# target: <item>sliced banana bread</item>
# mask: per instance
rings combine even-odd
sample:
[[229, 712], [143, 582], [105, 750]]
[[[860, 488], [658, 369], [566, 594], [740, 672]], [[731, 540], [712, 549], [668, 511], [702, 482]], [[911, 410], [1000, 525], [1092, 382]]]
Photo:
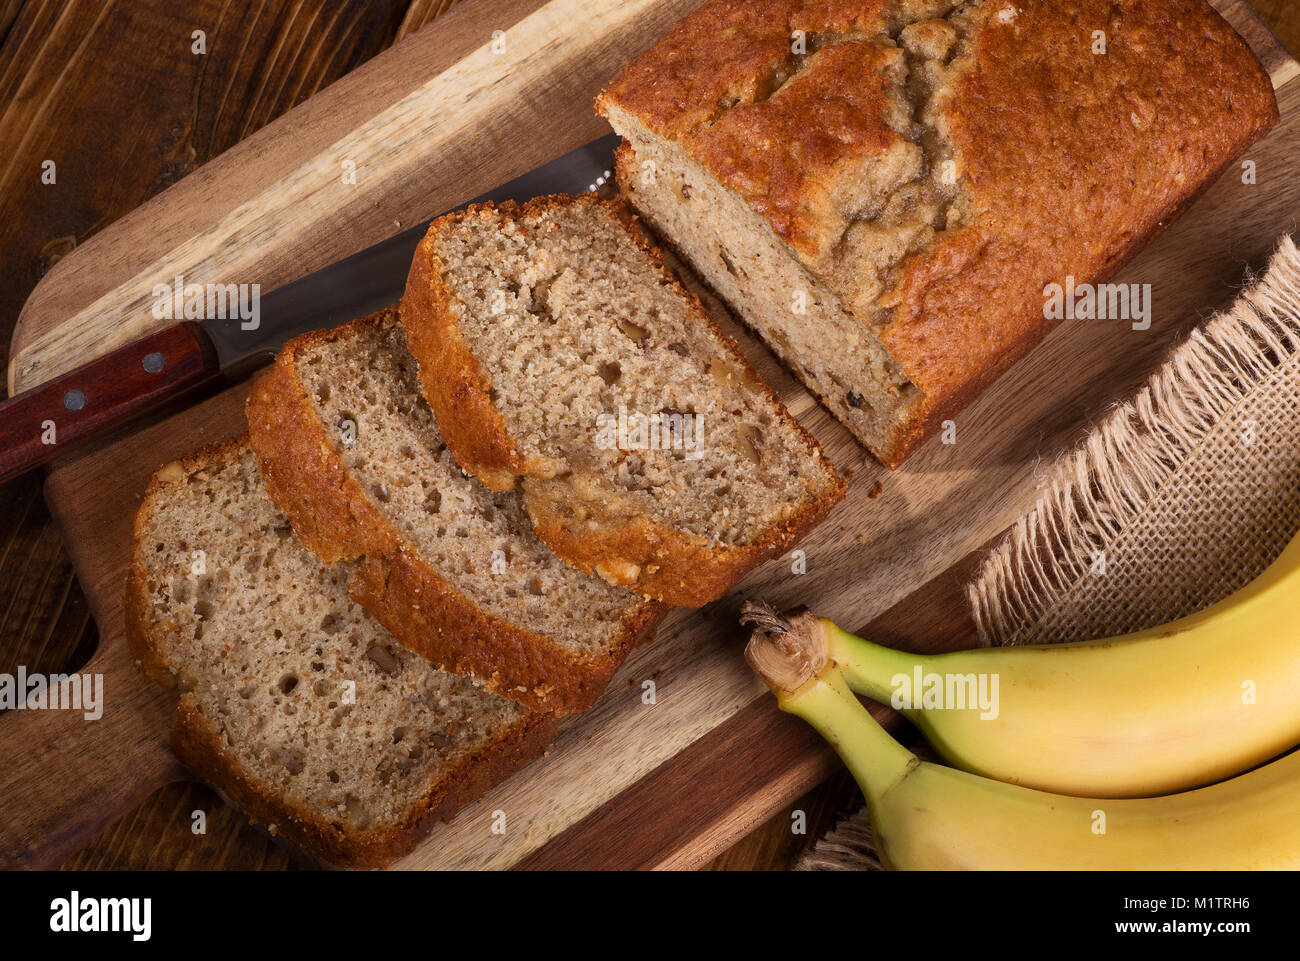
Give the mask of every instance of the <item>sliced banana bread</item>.
[[618, 184], [642, 214], [884, 464], [894, 466], [1046, 335], [1055, 324], [1045, 309], [1046, 284], [1095, 284], [1108, 278], [1279, 118], [1270, 80], [1246, 44], [1205, 0], [854, 0], [816, 4], [796, 0], [707, 0], [621, 73], [596, 103], [625, 142], [618, 159]]
[[316, 856], [340, 866], [382, 866], [411, 849], [437, 818], [448, 819], [457, 809], [542, 751], [554, 736], [554, 717], [493, 694], [474, 681], [441, 672], [397, 644], [386, 630], [348, 597], [346, 570], [327, 566], [301, 544], [266, 493], [251, 451], [243, 441], [230, 441], [170, 464], [157, 471], [136, 517], [133, 557], [125, 598], [127, 637], [147, 673], [181, 691], [172, 743], [182, 762], [241, 806], [252, 818]]
[[647, 596], [694, 608], [722, 595], [748, 569], [785, 549], [829, 511], [845, 488], [813, 438], [793, 419], [692, 296], [675, 280], [625, 207], [589, 196], [539, 198], [524, 205], [478, 205], [437, 219], [418, 248], [401, 310], [423, 389], [459, 464], [496, 490], [518, 487], [538, 536], [573, 565]]
[[481, 677], [496, 691], [532, 706], [565, 713], [585, 710], [598, 697], [630, 649], [651, 636], [667, 608], [566, 565], [535, 537], [517, 493], [490, 491], [456, 466], [421, 391], [397, 312], [392, 310], [291, 341], [249, 394], [247, 409], [251, 438], [267, 487], [305, 543], [326, 560], [361, 560], [351, 593], [407, 646], [446, 670]]

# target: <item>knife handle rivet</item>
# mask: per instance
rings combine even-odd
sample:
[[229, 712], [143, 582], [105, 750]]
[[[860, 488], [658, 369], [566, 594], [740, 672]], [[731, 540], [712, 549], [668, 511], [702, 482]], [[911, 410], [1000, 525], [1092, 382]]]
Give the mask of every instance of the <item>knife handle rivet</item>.
[[166, 364], [163, 355], [158, 352], [151, 352], [142, 358], [142, 365], [144, 370], [149, 373], [154, 374], [161, 372]]
[[66, 391], [63, 401], [65, 408], [74, 411], [81, 410], [85, 405], [86, 398], [83, 391], [76, 389]]

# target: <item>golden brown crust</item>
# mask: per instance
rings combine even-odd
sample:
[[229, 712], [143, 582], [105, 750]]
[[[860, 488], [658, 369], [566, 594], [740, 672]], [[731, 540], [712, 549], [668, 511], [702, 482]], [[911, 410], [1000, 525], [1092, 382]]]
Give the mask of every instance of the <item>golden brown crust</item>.
[[[544, 751], [556, 734], [555, 716], [547, 712], [524, 712], [519, 720], [493, 737], [490, 742], [448, 764], [429, 793], [408, 811], [401, 824], [360, 832], [327, 821], [286, 801], [271, 788], [258, 782], [223, 745], [211, 722], [193, 705], [193, 695], [180, 694], [171, 740], [173, 751], [192, 772], [211, 783], [247, 813], [253, 823], [263, 823], [308, 855], [341, 867], [381, 867], [412, 850], [436, 820], [449, 820], [456, 811]], [[147, 616], [147, 570], [139, 558], [142, 528], [155, 493], [199, 469], [218, 467], [241, 453], [248, 443], [245, 436], [202, 448], [154, 473], [134, 524], [133, 557], [124, 592], [125, 632], [131, 651], [148, 677], [173, 689], [177, 684], [159, 647], [160, 638], [152, 636]], [[170, 480], [165, 474], [173, 465], [178, 469]]]
[[443, 229], [475, 215], [482, 205], [474, 205], [438, 219], [417, 247], [400, 307], [409, 347], [418, 364], [418, 376], [427, 399], [437, 396], [446, 402], [441, 408], [432, 404], [441, 435], [458, 462], [491, 490], [501, 491], [513, 489], [515, 476], [526, 466], [506, 428], [503, 419], [490, 398], [490, 382], [456, 327], [454, 298], [434, 264], [435, 229]]
[[[851, 222], [851, 196], [860, 192], [885, 154], [905, 148], [909, 143], [889, 126], [887, 115], [893, 74], [902, 74], [902, 52], [858, 43], [843, 43], [820, 49], [782, 89], [778, 97], [730, 109], [691, 140], [694, 154], [726, 187], [745, 196], [782, 239], [813, 265], [831, 254]], [[818, 117], [816, 125], [807, 123], [810, 116]]]
[[802, 29], [806, 38], [821, 35], [858, 35], [880, 27], [880, 13], [888, 0], [819, 0], [810, 4], [794, 0], [712, 0], [677, 22], [659, 43], [628, 65], [596, 101], [602, 114], [609, 103], [629, 109], [660, 135], [685, 140], [713, 123], [730, 108], [764, 102], [797, 69], [797, 56], [792, 47], [792, 31]]
[[[630, 649], [650, 637], [667, 609], [648, 601], [631, 609], [598, 654], [587, 657], [569, 654], [545, 636], [484, 611], [454, 588], [425, 563], [345, 467], [295, 370], [300, 351], [350, 337], [358, 327], [384, 323], [395, 312], [389, 309], [331, 330], [308, 333], [286, 344], [273, 366], [255, 384], [246, 403], [250, 437], [268, 491], [308, 548], [326, 560], [362, 560], [351, 587], [354, 598], [376, 617], [401, 643], [449, 673], [476, 675], [497, 693], [539, 710], [573, 713], [589, 709]], [[447, 441], [442, 419], [438, 429]]]
[[184, 765], [243, 810], [252, 823], [266, 825], [269, 831], [311, 856], [334, 866], [352, 868], [381, 868], [411, 851], [429, 832], [436, 821], [448, 821], [458, 811], [524, 765], [541, 755], [556, 735], [555, 716], [544, 712], [527, 712], [488, 743], [448, 764], [436, 786], [407, 812], [401, 823], [359, 832], [288, 803], [250, 774], [224, 745], [209, 719], [197, 710], [189, 696], [181, 696], [171, 737], [172, 748]]
[[637, 606], [615, 629], [602, 651], [587, 657], [573, 655], [465, 602], [434, 573], [404, 550], [392, 555], [367, 555], [349, 585], [353, 598], [375, 616], [402, 644], [451, 673], [475, 675], [500, 695], [561, 714], [585, 712], [604, 691], [611, 677], [631, 650], [652, 638], [667, 608], [651, 601]]
[[[641, 594], [671, 604], [695, 608], [715, 600], [758, 564], [779, 554], [821, 520], [844, 495], [846, 487], [814, 440], [750, 366], [738, 347], [717, 328], [696, 295], [684, 288], [663, 262], [662, 252], [639, 226], [629, 205], [586, 196], [541, 196], [521, 206], [512, 203], [475, 205], [435, 221], [422, 245], [403, 300], [402, 317], [413, 354], [419, 363], [423, 391], [439, 423], [455, 422], [455, 429], [442, 435], [461, 466], [478, 477], [507, 478], [522, 491], [536, 535], [562, 558], [582, 570]], [[818, 478], [810, 483], [806, 499], [751, 544], [732, 548], [675, 527], [654, 524], [644, 519], [572, 530], [568, 520], [602, 513], [598, 505], [585, 504], [582, 511], [571, 510], [576, 493], [562, 480], [549, 479], [551, 472], [520, 457], [490, 396], [490, 385], [456, 327], [456, 308], [438, 266], [437, 240], [442, 231], [471, 217], [501, 216], [523, 218], [574, 204], [591, 204], [607, 208], [649, 258], [663, 281], [688, 303], [697, 320], [720, 342], [740, 376], [769, 403], [777, 418], [808, 446]]]
[[[1277, 122], [1277, 107], [1270, 80], [1244, 41], [1202, 0], [1142, 0], [1123, 4], [1112, 20], [1112, 3], [1086, 2], [1071, 21], [1041, 4], [1027, 4], [1010, 28], [981, 30], [973, 69], [966, 75], [950, 113], [954, 142], [973, 184], [971, 224], [907, 264], [898, 294], [898, 304], [884, 338], [887, 347], [926, 395], [930, 428], [984, 387], [1056, 325], [1043, 317], [1043, 286], [1072, 274], [1077, 283], [1097, 283], [1112, 275], [1251, 144]], [[1051, 79], [1032, 71], [1009, 72], [1008, 65], [1039, 50], [1062, 49], [1092, 26], [1112, 32], [1108, 54], [1054, 59]], [[1053, 91], [1089, 88], [1088, 123], [1079, 125], [1080, 103]]]
[[[939, 232], [935, 241], [904, 259], [896, 281], [874, 306], [850, 305], [873, 330], [883, 315], [882, 341], [924, 398], [879, 457], [892, 467], [1048, 333], [1057, 322], [1043, 317], [1043, 287], [1049, 283], [1097, 284], [1109, 277], [1278, 120], [1271, 80], [1246, 44], [1205, 0], [1081, 0], [1067, 5], [1045, 0], [962, 6], [953, 20], [967, 35], [950, 93], [940, 109], [970, 208], [963, 221]], [[674, 140], [724, 184], [742, 196], [830, 289], [855, 290], [853, 270], [824, 255], [836, 248], [845, 218], [826, 205], [813, 202], [841, 173], [845, 158], [889, 149], [876, 126], [880, 110], [860, 109], [857, 124], [839, 123], [845, 80], [838, 70], [810, 71], [825, 53], [857, 45], [890, 46], [885, 3], [859, 2], [853, 27], [803, 62], [789, 54], [790, 32], [842, 19], [853, 4], [710, 0], [628, 67], [596, 101], [602, 114], [628, 114], [654, 135]], [[780, 101], [798, 89], [800, 110], [786, 109]], [[1095, 30], [1107, 37], [1106, 53], [1093, 52]], [[844, 134], [825, 148], [828, 127]], [[782, 163], [782, 158], [808, 156], [807, 164]], [[873, 92], [879, 73], [867, 72]]]
[[614, 531], [604, 524], [596, 531], [574, 531], [567, 525], [562, 502], [547, 496], [547, 482], [528, 478], [522, 483], [525, 499], [537, 536], [572, 565], [650, 597], [658, 597], [686, 607], [698, 607], [722, 596], [751, 569], [780, 554], [818, 525], [845, 493], [842, 485], [809, 501], [753, 543], [737, 548], [715, 544], [679, 529], [658, 527], [639, 519]]
[[250, 441], [271, 500], [285, 513], [299, 539], [326, 563], [355, 559], [369, 551], [398, 550], [396, 534], [358, 484], [350, 478], [330, 442], [326, 429], [314, 412], [292, 367], [297, 349], [311, 342], [330, 341], [352, 324], [334, 331], [309, 334], [286, 345], [274, 364], [256, 379], [245, 402]]
[[[939, 431], [944, 421], [954, 418], [1018, 361], [1045, 339], [1057, 323], [1045, 322], [1024, 324], [1007, 344], [1003, 352], [984, 369], [969, 375], [946, 394], [929, 393], [896, 435], [892, 447], [876, 454], [887, 468], [896, 469], [910, 453]], [[1112, 256], [1108, 264], [1088, 281], [1093, 284], [1102, 284], [1108, 281], [1148, 244], [1171, 224], [1222, 175], [1232, 168], [1254, 140], [1252, 139], [1232, 155], [1224, 158], [1221, 167], [1189, 193], [1162, 219], [1148, 225], [1144, 233], [1132, 233], [1125, 246]], [[1267, 132], [1266, 127], [1261, 129], [1255, 139]]]
[[[809, 265], [817, 264], [841, 243], [862, 188], [884, 156], [909, 144], [890, 123], [891, 99], [903, 100], [904, 55], [888, 38], [894, 21], [887, 0], [762, 0], [711, 0], [683, 19], [655, 46], [629, 65], [596, 100], [597, 110], [608, 116], [612, 108], [631, 113], [654, 134], [679, 142], [725, 186], [741, 195]], [[796, 30], [803, 34], [803, 53], [796, 51]]]

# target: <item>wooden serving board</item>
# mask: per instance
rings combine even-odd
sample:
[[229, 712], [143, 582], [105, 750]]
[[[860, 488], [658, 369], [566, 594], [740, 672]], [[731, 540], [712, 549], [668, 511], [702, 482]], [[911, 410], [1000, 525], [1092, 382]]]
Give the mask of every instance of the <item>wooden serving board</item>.
[[[1153, 284], [1154, 322], [1146, 332], [1107, 322], [1068, 322], [958, 419], [956, 444], [931, 443], [893, 474], [878, 467], [754, 340], [731, 327], [758, 368], [850, 477], [850, 495], [803, 544], [807, 573], [794, 574], [789, 556], [761, 567], [723, 600], [699, 612], [674, 611], [653, 643], [630, 658], [591, 713], [568, 721], [548, 754], [435, 831], [402, 867], [692, 867], [707, 860], [826, 775], [834, 761], [808, 728], [780, 714], [743, 663], [735, 614], [743, 597], [762, 596], [781, 606], [804, 603], [847, 626], [925, 650], [971, 644], [962, 589], [975, 555], [1032, 504], [1047, 460], [1076, 441], [1091, 420], [1141, 382], [1185, 328], [1230, 300], [1247, 267], [1261, 267], [1279, 234], [1295, 229], [1300, 192], [1300, 68], [1240, 0], [1216, 4], [1256, 48], [1278, 87], [1283, 123], [1248, 155], [1258, 170], [1252, 186], [1232, 170], [1116, 279]], [[101, 233], [55, 266], [26, 305], [14, 338], [9, 387], [25, 389], [151, 329], [150, 294], [156, 282], [260, 282], [265, 292], [511, 178], [606, 132], [589, 106], [598, 89], [697, 1], [473, 0], [378, 57]], [[104, 719], [88, 723], [72, 712], [11, 712], [0, 720], [0, 864], [54, 866], [159, 786], [184, 775], [166, 748], [172, 697], [139, 676], [124, 649], [120, 603], [131, 521], [148, 477], [162, 463], [198, 445], [242, 432], [242, 385], [60, 463], [48, 475], [45, 493], [100, 626], [101, 644], [86, 670], [105, 675]], [[506, 834], [489, 830], [497, 810], [506, 812]], [[655, 703], [643, 703], [643, 681], [655, 680]], [[348, 160], [358, 172], [355, 186], [340, 177]]]

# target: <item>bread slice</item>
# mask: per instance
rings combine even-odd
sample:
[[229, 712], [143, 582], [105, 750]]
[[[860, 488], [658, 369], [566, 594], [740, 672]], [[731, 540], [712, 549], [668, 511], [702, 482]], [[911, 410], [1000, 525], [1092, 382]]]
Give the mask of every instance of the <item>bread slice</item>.
[[[1205, 0], [985, 0], [906, 0], [822, 4], [791, 0], [707, 0], [628, 66], [597, 100], [597, 108], [626, 141], [616, 164], [619, 187], [646, 219], [882, 462], [894, 467], [1044, 337], [1057, 321], [1046, 307], [1045, 286], [1104, 282], [1279, 118], [1270, 79], [1245, 43]], [[1101, 321], [1126, 331], [1129, 316]]]
[[720, 596], [746, 571], [790, 546], [843, 496], [845, 486], [819, 448], [709, 318], [697, 298], [680, 287], [625, 207], [589, 196], [539, 198], [524, 205], [480, 205], [436, 219], [417, 251], [401, 310], [425, 394], [459, 463], [495, 490], [519, 487], [537, 536], [575, 566], [647, 596], [694, 608]]
[[667, 607], [569, 567], [535, 538], [517, 493], [489, 491], [457, 466], [422, 395], [397, 311], [389, 310], [328, 331], [310, 333], [290, 342], [250, 393], [247, 406], [251, 440], [270, 494], [285, 512], [302, 540], [325, 560], [361, 560], [351, 591], [402, 643], [444, 669], [483, 678], [494, 690], [538, 708], [565, 713], [585, 710], [598, 697], [631, 648], [652, 636]]
[[171, 743], [182, 761], [273, 832], [331, 864], [359, 867], [381, 866], [410, 850], [436, 819], [445, 819], [543, 750], [554, 736], [554, 718], [491, 693], [472, 680], [443, 673], [396, 644], [388, 632], [347, 596], [347, 571], [325, 565], [293, 536], [286, 517], [268, 499], [251, 450], [242, 439], [202, 450], [157, 471], [136, 517], [132, 563], [125, 596], [127, 638], [146, 672], [181, 691]]

